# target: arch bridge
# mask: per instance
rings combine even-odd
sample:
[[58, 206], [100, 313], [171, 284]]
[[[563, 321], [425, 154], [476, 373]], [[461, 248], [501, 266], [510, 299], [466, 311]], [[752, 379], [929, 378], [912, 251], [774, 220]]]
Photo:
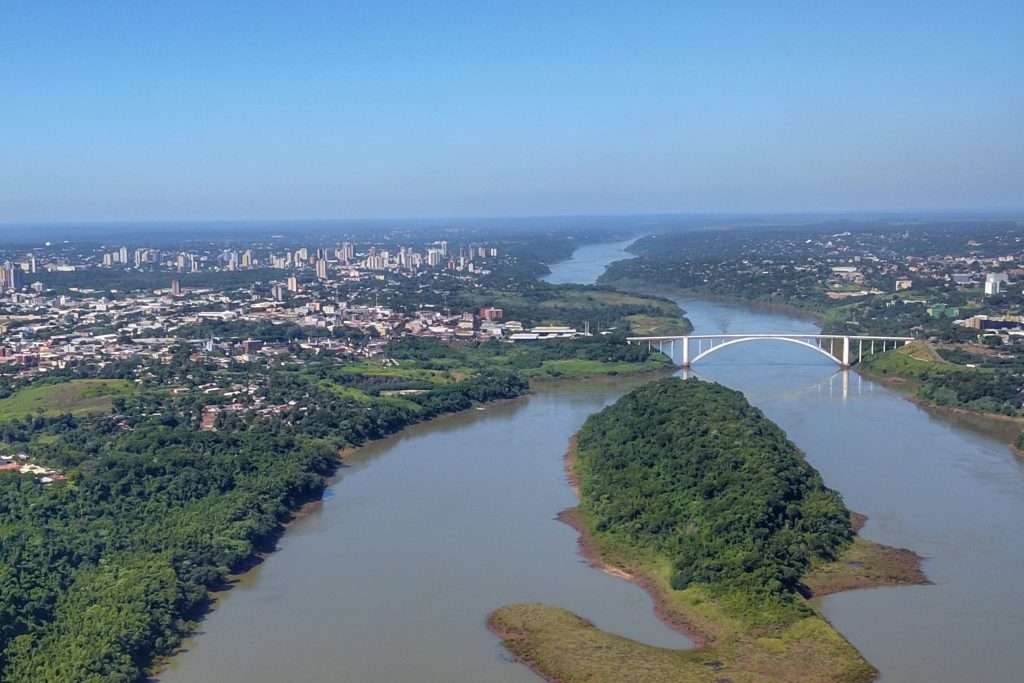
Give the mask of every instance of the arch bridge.
[[647, 343], [649, 349], [661, 351], [675, 361], [677, 345], [681, 351], [682, 367], [687, 368], [696, 362], [722, 349], [742, 343], [762, 341], [781, 341], [800, 345], [823, 355], [845, 369], [868, 355], [889, 350], [913, 341], [914, 337], [799, 334], [759, 334], [721, 334], [670, 336], [627, 337], [629, 343]]

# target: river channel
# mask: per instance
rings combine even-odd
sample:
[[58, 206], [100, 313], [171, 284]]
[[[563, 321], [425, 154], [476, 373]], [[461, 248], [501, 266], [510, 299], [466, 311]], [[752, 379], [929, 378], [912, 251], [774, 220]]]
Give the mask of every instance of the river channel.
[[[643, 380], [612, 379], [554, 385], [528, 397], [420, 425], [364, 448], [339, 474], [321, 502], [289, 528], [276, 552], [223, 595], [196, 635], [158, 678], [163, 683], [427, 683], [536, 682], [534, 674], [510, 661], [484, 622], [489, 611], [508, 602], [541, 601], [572, 609], [604, 629], [656, 645], [686, 648], [688, 641], [656, 620], [650, 599], [638, 587], [589, 567], [577, 554], [576, 533], [554, 517], [576, 501], [564, 478], [562, 459], [568, 440], [586, 418]], [[827, 618], [881, 671], [884, 683], [1018, 681], [1024, 668], [1024, 594], [1020, 580], [1024, 559], [1024, 465], [995, 437], [927, 411], [852, 372], [839, 372], [827, 359], [807, 349], [779, 342], [740, 344], [703, 359], [693, 370], [698, 376], [739, 389], [781, 426], [852, 508], [870, 516], [863, 534], [874, 540], [913, 549], [928, 558], [924, 568], [934, 585], [859, 591], [828, 597], [820, 605]], [[816, 328], [807, 320], [697, 300], [679, 300], [698, 332], [810, 332]], [[554, 282], [593, 282], [611, 261], [629, 257], [625, 243], [583, 246], [547, 278]]]

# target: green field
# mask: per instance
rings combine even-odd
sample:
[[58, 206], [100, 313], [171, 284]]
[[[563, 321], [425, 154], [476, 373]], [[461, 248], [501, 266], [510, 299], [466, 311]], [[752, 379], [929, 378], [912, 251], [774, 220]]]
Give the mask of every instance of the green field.
[[943, 360], [925, 341], [914, 341], [892, 351], [866, 357], [860, 364], [861, 368], [869, 372], [912, 380], [920, 379], [930, 373], [960, 372], [972, 370]]
[[447, 372], [442, 370], [426, 369], [417, 366], [416, 362], [404, 361], [399, 361], [398, 365], [386, 366], [370, 360], [345, 366], [338, 371], [345, 374], [429, 382], [433, 384], [446, 384], [456, 380]]
[[0, 401], [0, 420], [36, 415], [55, 416], [69, 413], [77, 416], [103, 413], [111, 411], [114, 398], [130, 394], [134, 389], [133, 384], [126, 380], [112, 380], [84, 379], [51, 384], [43, 384], [27, 387]]
[[665, 369], [670, 366], [667, 357], [661, 356], [642, 363], [620, 362], [610, 362], [579, 359], [545, 360], [539, 368], [530, 368], [523, 373], [532, 379], [547, 378], [579, 378], [592, 377], [600, 375], [621, 375], [655, 371]]
[[683, 318], [677, 314], [670, 316], [653, 316], [641, 314], [626, 316], [625, 320], [629, 323], [630, 334], [634, 336], [666, 336], [685, 335], [692, 331], [692, 326]]

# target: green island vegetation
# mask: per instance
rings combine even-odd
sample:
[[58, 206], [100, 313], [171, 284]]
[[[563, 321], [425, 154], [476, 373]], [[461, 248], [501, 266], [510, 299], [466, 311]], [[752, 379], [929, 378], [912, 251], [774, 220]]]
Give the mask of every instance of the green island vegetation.
[[663, 617], [686, 630], [699, 645], [690, 651], [656, 648], [601, 631], [588, 622], [560, 608], [534, 604], [509, 605], [493, 612], [488, 622], [512, 653], [549, 681], [677, 683], [690, 682], [869, 681], [877, 671], [816, 612], [806, 596], [849, 588], [922, 582], [917, 560], [909, 551], [887, 548], [856, 538], [852, 518], [838, 494], [828, 488], [783, 432], [737, 392], [708, 382], [670, 378], [646, 384], [590, 418], [582, 428], [568, 460], [578, 481], [581, 501], [575, 515], [585, 545], [602, 564], [629, 575], [653, 594]]

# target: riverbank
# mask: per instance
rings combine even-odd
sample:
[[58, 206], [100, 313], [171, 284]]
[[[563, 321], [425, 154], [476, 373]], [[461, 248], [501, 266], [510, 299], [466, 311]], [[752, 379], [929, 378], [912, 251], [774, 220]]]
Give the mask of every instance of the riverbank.
[[983, 370], [962, 366], [943, 360], [926, 341], [916, 341], [877, 357], [869, 357], [855, 367], [858, 373], [866, 378], [892, 389], [904, 398], [927, 410], [956, 419], [970, 428], [982, 431], [1003, 441], [1019, 454], [1015, 443], [1024, 429], [1024, 417], [1010, 415], [963, 406], [939, 403], [927, 397], [922, 390], [929, 378], [951, 373], [960, 373], [955, 376], [966, 376]]
[[[610, 280], [599, 282], [603, 286], [634, 294], [646, 294], [670, 298], [695, 299], [744, 308], [753, 311], [782, 314], [790, 317], [812, 321], [820, 325], [825, 321], [826, 311], [812, 310], [785, 303], [772, 302], [736, 296], [723, 295], [699, 290], [680, 288], [662, 284], [653, 284], [638, 280]], [[689, 329], [688, 333], [694, 330], [688, 319]]]
[[[860, 683], [874, 680], [878, 672], [806, 601], [807, 614], [791, 623], [772, 623], [774, 618], [747, 620], [731, 605], [696, 585], [678, 591], [671, 587], [671, 561], [602, 535], [578, 508], [570, 508], [558, 517], [578, 531], [580, 553], [592, 566], [642, 587], [651, 596], [656, 614], [669, 626], [683, 633], [695, 644], [692, 650], [657, 648], [602, 631], [569, 611], [541, 604], [513, 604], [491, 612], [487, 624], [516, 658], [551, 683], [582, 680], [600, 682], [688, 683], [692, 681], [730, 680], [735, 682], [800, 681], [819, 683]], [[911, 551], [879, 545], [857, 537], [836, 561], [818, 566], [805, 577], [806, 596], [820, 596], [847, 590], [928, 583], [921, 569], [921, 559]], [[566, 475], [578, 495], [575, 438], [565, 454]], [[853, 519], [856, 529], [863, 525], [863, 516]]]
[[335, 467], [322, 480], [322, 485], [316, 496], [297, 502], [281, 520], [275, 533], [267, 538], [246, 561], [235, 566], [222, 583], [209, 591], [209, 598], [201, 611], [190, 615], [191, 627], [184, 635], [183, 642], [171, 652], [155, 659], [146, 675], [157, 677], [165, 671], [173, 658], [190, 648], [203, 629], [202, 624], [220, 605], [222, 600], [240, 584], [248, 583], [256, 570], [280, 550], [278, 544], [293, 527], [315, 514], [323, 507], [325, 494], [329, 488], [342, 482], [350, 468], [357, 467], [367, 454], [374, 453], [390, 440], [402, 438], [420, 428], [446, 428], [446, 425], [457, 424], [469, 414], [479, 411], [497, 410], [524, 400], [531, 394], [564, 386], [614, 384], [629, 380], [636, 382], [648, 378], [664, 377], [672, 371], [671, 363], [664, 357], [642, 363], [612, 363], [600, 364], [605, 372], [575, 375], [532, 377], [528, 391], [513, 397], [503, 397], [474, 402], [465, 409], [440, 413], [431, 417], [408, 422], [396, 430], [365, 441], [356, 446], [348, 446], [337, 449]]
[[1024, 430], [1024, 417], [1010, 416], [996, 413], [973, 410], [962, 407], [943, 405], [924, 398], [916, 394], [920, 385], [911, 378], [885, 375], [866, 369], [853, 368], [865, 378], [883, 385], [899, 394], [903, 398], [923, 408], [946, 416], [968, 418], [980, 426], [992, 427], [987, 433], [996, 434], [1012, 445], [1014, 438]]
[[[918, 392], [922, 385], [915, 375], [916, 371], [898, 367], [888, 373], [873, 368], [869, 359], [852, 367], [862, 376], [896, 391], [900, 396], [929, 411], [956, 419], [957, 423], [969, 429], [994, 436], [1002, 441], [1019, 457], [1024, 458], [1024, 417], [1010, 416], [999, 413], [939, 403], [921, 396]], [[636, 280], [615, 280], [601, 284], [635, 294], [646, 293], [658, 296], [700, 299], [757, 312], [778, 313], [799, 319], [812, 321], [820, 327], [827, 321], [828, 309], [809, 309], [781, 303], [773, 303], [736, 296], [720, 295], [694, 290], [651, 284]], [[932, 351], [934, 358], [930, 361], [933, 365], [948, 366], [960, 372], [970, 372], [973, 368], [953, 364], [941, 359]], [[901, 347], [892, 353], [898, 353], [908, 347]], [[885, 355], [891, 358], [892, 352]]]

